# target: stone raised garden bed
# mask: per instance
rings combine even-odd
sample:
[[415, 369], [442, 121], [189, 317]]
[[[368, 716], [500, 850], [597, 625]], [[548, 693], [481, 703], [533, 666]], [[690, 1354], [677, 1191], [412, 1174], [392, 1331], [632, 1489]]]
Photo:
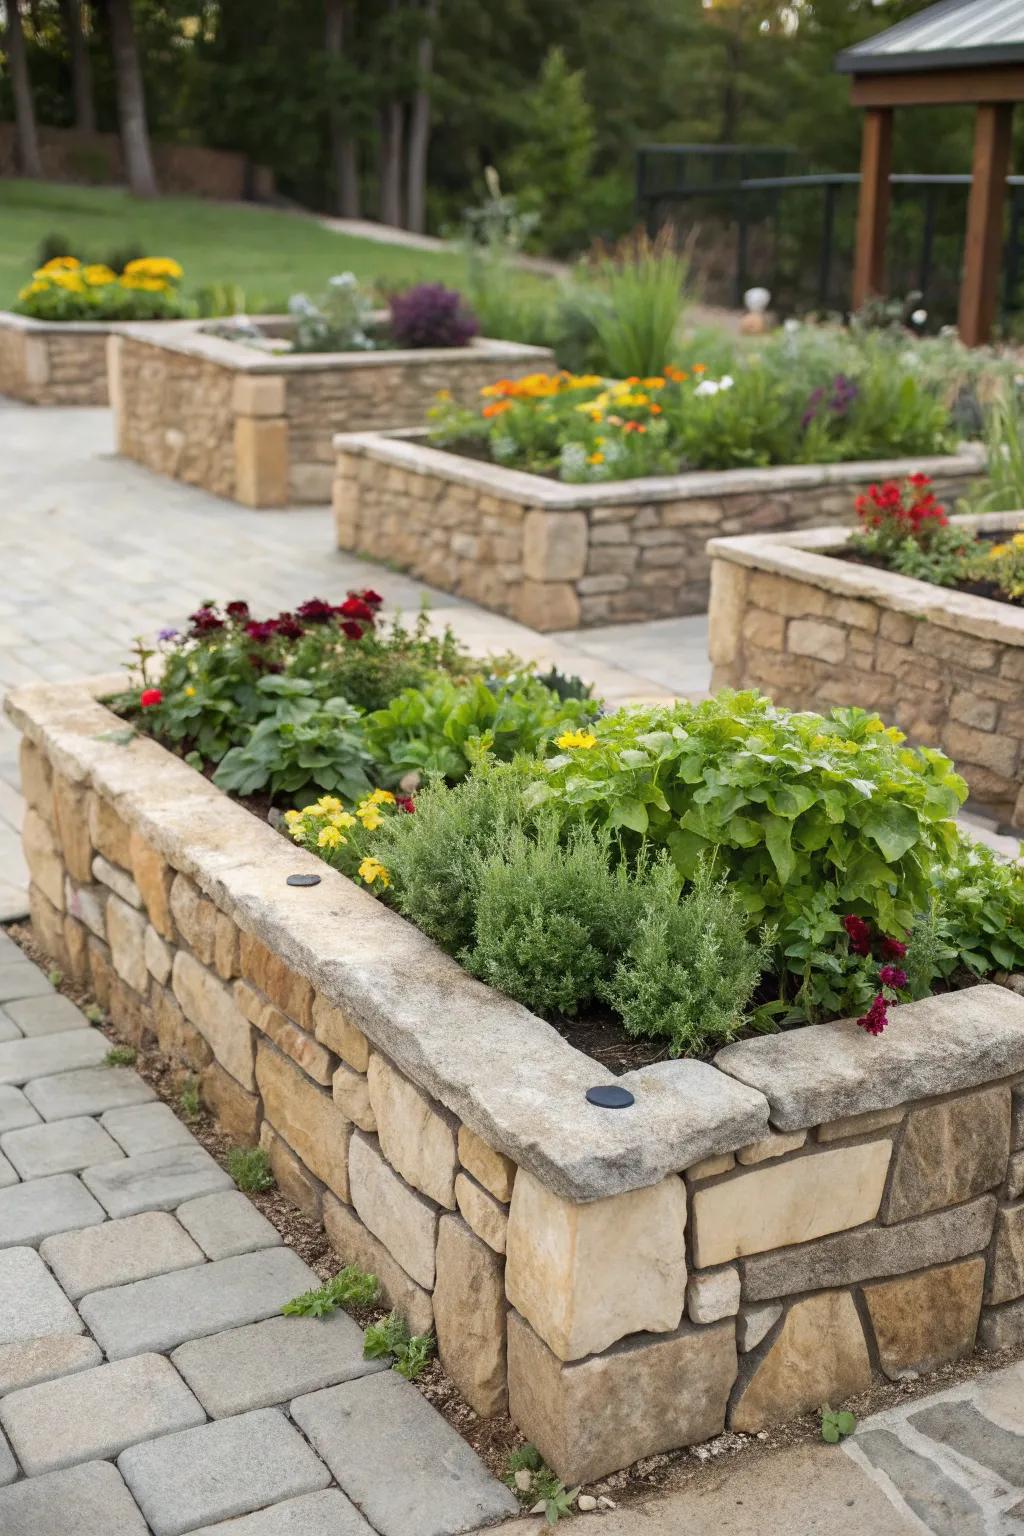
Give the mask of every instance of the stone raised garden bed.
[[707, 608], [710, 561], [706, 551], [708, 537], [751, 529], [797, 528], [852, 520], [853, 492], [883, 477], [900, 476], [923, 467], [934, 479], [937, 492], [955, 501], [981, 472], [981, 459], [972, 452], [932, 458], [696, 473], [578, 485], [483, 462], [431, 446], [414, 433], [339, 435], [333, 498], [338, 546], [375, 555], [385, 548], [391, 562], [438, 587], [504, 613], [542, 631], [699, 613]]
[[[837, 704], [877, 709], [915, 741], [939, 745], [954, 758], [977, 800], [1014, 825], [1024, 825], [1024, 608], [834, 557], [849, 536], [829, 528], [804, 532], [718, 539], [708, 545], [713, 564], [710, 618], [712, 687], [758, 687], [788, 707], [826, 711]], [[995, 513], [955, 520], [980, 531], [1017, 531], [1024, 517], [1023, 513]]]
[[[612, 1076], [526, 1009], [476, 982], [413, 927], [313, 856], [298, 849], [148, 737], [125, 741], [123, 723], [95, 700], [102, 684], [24, 687], [6, 706], [21, 733], [26, 844], [35, 932], [56, 963], [87, 984], [129, 1038], [151, 1037], [199, 1073], [205, 1100], [232, 1136], [266, 1146], [282, 1190], [323, 1222], [341, 1257], [375, 1273], [416, 1331], [435, 1327], [442, 1362], [465, 1397], [483, 1416], [505, 1409], [566, 1483], [593, 1479], [640, 1457], [703, 1440], [728, 1426], [751, 1431], [864, 1390], [879, 1376], [926, 1370], [974, 1349], [1024, 1344], [1024, 999], [993, 985], [902, 1006], [879, 1040], [846, 1020], [730, 1045], [711, 1063], [666, 1060], [618, 1079], [636, 1098], [625, 1110], [595, 1108], [583, 1095]], [[321, 877], [313, 888], [291, 888], [285, 878], [304, 871]]]
[[[448, 389], [456, 399], [475, 400], [481, 387], [501, 372], [513, 377], [554, 369], [554, 357], [548, 349], [478, 338], [465, 347], [338, 353], [274, 354], [210, 332], [209, 323], [187, 322], [154, 337], [137, 326], [124, 327], [109, 352], [110, 390], [118, 451], [152, 469], [254, 507], [329, 502], [333, 463], [332, 438], [337, 431], [397, 428], [423, 420], [439, 390]], [[253, 322], [270, 335], [287, 333], [289, 321], [269, 318]]]
[[36, 405], [103, 406], [108, 405], [107, 342], [115, 327], [111, 322], [45, 322], [11, 312], [0, 312], [0, 393]]

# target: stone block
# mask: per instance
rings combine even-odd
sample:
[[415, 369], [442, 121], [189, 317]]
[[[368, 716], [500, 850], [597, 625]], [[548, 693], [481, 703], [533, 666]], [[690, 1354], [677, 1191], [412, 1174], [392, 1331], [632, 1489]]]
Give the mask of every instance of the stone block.
[[291, 969], [281, 957], [274, 954], [250, 934], [240, 931], [240, 947], [239, 962], [242, 975], [260, 990], [292, 1020], [309, 1033], [313, 1033], [313, 988], [308, 980]]
[[68, 1296], [75, 1301], [93, 1291], [121, 1285], [202, 1263], [204, 1255], [169, 1213], [147, 1212], [126, 1218], [47, 1238], [40, 1247], [40, 1254], [54, 1272]]
[[79, 1335], [65, 1334], [44, 1335], [0, 1346], [0, 1397], [24, 1387], [59, 1377], [67, 1376], [101, 1363], [102, 1355], [94, 1341]]
[[988, 731], [979, 731], [951, 720], [946, 723], [942, 733], [942, 745], [955, 761], [981, 765], [1007, 778], [1013, 778], [1016, 774], [1020, 753], [1020, 742], [1017, 738]]
[[929, 1371], [972, 1352], [981, 1309], [986, 1260], [980, 1256], [960, 1262], [862, 1288], [875, 1336], [881, 1368], [892, 1380]]
[[235, 415], [255, 417], [272, 417], [285, 415], [285, 380], [283, 375], [260, 375], [238, 374], [234, 376], [232, 392], [232, 409]]
[[351, 1022], [341, 1009], [328, 1002], [324, 997], [316, 995], [311, 1007], [311, 1016], [316, 1039], [325, 1045], [355, 1071], [365, 1075], [368, 1068], [370, 1052], [369, 1043], [360, 1029]]
[[817, 1288], [842, 1286], [917, 1271], [933, 1265], [949, 1263], [984, 1250], [990, 1241], [996, 1209], [994, 1197], [986, 1196], [970, 1203], [894, 1226], [864, 1227], [749, 1259], [744, 1266], [744, 1299], [752, 1301], [767, 1300]]
[[[232, 1521], [227, 1528], [227, 1536], [374, 1536], [372, 1529], [339, 1489], [327, 1489], [285, 1501]], [[221, 1522], [213, 1526], [204, 1526], [191, 1536], [225, 1536], [226, 1528]]]
[[685, 1247], [686, 1197], [683, 1182], [672, 1174], [656, 1185], [584, 1204], [565, 1201], [521, 1168], [515, 1182], [508, 1225], [506, 1289], [510, 1301], [558, 1357], [567, 1361], [604, 1350], [623, 1336], [640, 1331], [670, 1332], [677, 1328], [682, 1314], [686, 1274]]
[[[1024, 1197], [1024, 1153], [1015, 1153], [1009, 1160], [1005, 1193], [1008, 1200], [1016, 1200]], [[0, 1106], [0, 1124], [2, 1124], [2, 1106]]]
[[763, 1340], [781, 1316], [783, 1308], [780, 1302], [773, 1302], [741, 1308], [737, 1320], [737, 1342], [739, 1350], [745, 1353], [755, 1349]]
[[869, 1134], [899, 1123], [905, 1116], [905, 1107], [897, 1106], [890, 1109], [871, 1111], [858, 1115], [849, 1116], [818, 1126], [816, 1134], [818, 1142], [829, 1142]]
[[377, 1130], [377, 1122], [370, 1102], [368, 1078], [352, 1069], [342, 1062], [334, 1072], [332, 1078], [332, 1095], [335, 1103], [345, 1118], [351, 1121], [360, 1129], [371, 1134]]
[[496, 1253], [504, 1254], [506, 1250], [508, 1215], [508, 1208], [496, 1199], [465, 1172], [460, 1172], [457, 1176], [455, 1186], [456, 1201], [459, 1211], [470, 1228]]
[[58, 993], [51, 993], [35, 997], [7, 1002], [2, 1010], [13, 1022], [23, 1036], [29, 1038], [88, 1027], [88, 1022], [83, 1014], [68, 997]]
[[435, 1250], [438, 1215], [437, 1207], [406, 1183], [386, 1162], [373, 1138], [358, 1131], [352, 1138], [349, 1156], [351, 1201], [364, 1225], [382, 1242], [398, 1263], [418, 1284], [428, 1290], [433, 1288], [435, 1276]]
[[516, 1165], [512, 1160], [492, 1147], [468, 1126], [463, 1124], [458, 1131], [458, 1153], [461, 1164], [495, 1199], [505, 1204], [510, 1201], [516, 1172]]
[[224, 913], [218, 911], [215, 922], [214, 941], [214, 967], [222, 979], [229, 980], [238, 974], [240, 947], [238, 930], [231, 918]]
[[825, 1291], [794, 1303], [774, 1339], [734, 1397], [730, 1414], [730, 1427], [740, 1432], [756, 1432], [827, 1403], [837, 1404], [868, 1389], [872, 1382], [871, 1367], [861, 1322], [852, 1296], [847, 1291]]
[[78, 1068], [101, 1065], [110, 1047], [106, 1038], [94, 1029], [75, 1028], [46, 1035], [0, 1043], [0, 1082], [19, 1086], [29, 1084], [32, 1080], [66, 1072]]
[[116, 1467], [110, 1463], [95, 1461], [41, 1477], [21, 1480], [0, 1491], [0, 1527], [6, 1536], [68, 1536], [68, 1511], [74, 1510], [74, 1536], [149, 1536], [149, 1529]]
[[587, 519], [584, 511], [548, 511], [533, 509], [526, 512], [523, 523], [523, 566], [526, 577], [537, 582], [573, 581], [583, 576], [586, 568], [587, 544]]
[[186, 1200], [233, 1186], [231, 1178], [202, 1146], [195, 1144], [189, 1146], [174, 1146], [125, 1158], [87, 1169], [82, 1176], [83, 1182], [111, 1217], [126, 1217], [146, 1211], [170, 1210]]
[[174, 936], [174, 927], [170, 906], [170, 892], [173, 872], [159, 853], [148, 844], [133, 827], [129, 836], [129, 854], [132, 873], [151, 923], [161, 937], [170, 941]]
[[156, 1151], [170, 1147], [195, 1144], [195, 1139], [187, 1127], [165, 1103], [155, 1103], [108, 1111], [101, 1118], [102, 1127], [128, 1155]]
[[38, 996], [52, 995], [54, 989], [42, 971], [18, 952], [18, 957], [9, 961], [0, 960], [0, 1004]]
[[325, 1086], [331, 1086], [334, 1071], [335, 1059], [330, 1052], [283, 1014], [277, 1006], [268, 1002], [260, 1008], [255, 1022], [256, 1028], [282, 1052], [291, 1058], [313, 1081]]
[[77, 1335], [84, 1332], [82, 1322], [36, 1252], [29, 1246], [0, 1249], [0, 1346], [36, 1339], [46, 1335]]
[[847, 636], [845, 629], [841, 626], [817, 619], [792, 619], [787, 627], [786, 649], [794, 654], [808, 657], [835, 665], [842, 663], [846, 656]]
[[275, 1181], [282, 1194], [295, 1206], [316, 1221], [321, 1219], [324, 1186], [311, 1173], [283, 1139], [276, 1134], [265, 1119], [260, 1127], [259, 1144], [267, 1153]]
[[[511, 1492], [488, 1472], [469, 1445], [413, 1386], [389, 1370], [294, 1400], [291, 1406], [292, 1417], [330, 1469], [344, 1493], [360, 1509], [373, 1529], [391, 1536], [414, 1531], [420, 1536], [453, 1536], [519, 1513], [518, 1505]], [[388, 1476], [380, 1476], [381, 1467], [388, 1468]]]
[[278, 1245], [282, 1241], [278, 1231], [241, 1191], [234, 1190], [200, 1197], [180, 1205], [176, 1212], [177, 1219], [208, 1257], [215, 1260]]
[[214, 962], [218, 910], [213, 902], [203, 896], [193, 882], [179, 872], [174, 877], [169, 896], [170, 911], [179, 934], [203, 966], [212, 966]]
[[252, 507], [285, 507], [289, 500], [289, 432], [287, 418], [273, 418], [238, 416], [235, 420], [234, 436], [235, 464], [235, 499], [244, 505]]
[[370, 1059], [368, 1071], [368, 1091], [382, 1154], [408, 1183], [447, 1209], [455, 1209], [454, 1183], [457, 1166], [456, 1136], [458, 1123], [452, 1115], [396, 1070], [386, 1058], [374, 1053]]
[[50, 1121], [81, 1115], [96, 1115], [110, 1109], [151, 1102], [156, 1099], [155, 1091], [130, 1068], [91, 1067], [77, 1070], [64, 1070], [25, 1083], [25, 1095], [43, 1118]]
[[172, 972], [173, 992], [185, 1015], [206, 1039], [220, 1065], [246, 1089], [252, 1091], [256, 1085], [252, 1028], [237, 1007], [229, 987], [209, 972], [189, 953], [180, 949], [175, 956]]
[[724, 1266], [720, 1268], [690, 1274], [686, 1292], [687, 1315], [694, 1324], [710, 1324], [735, 1315], [739, 1310], [741, 1289], [739, 1272], [734, 1266]]
[[142, 910], [142, 897], [132, 877], [125, 870], [98, 853], [93, 859], [92, 870], [93, 878], [132, 907]]
[[758, 609], [749, 610], [743, 620], [742, 629], [743, 639], [747, 645], [760, 649], [780, 651], [785, 648], [785, 620], [781, 615], [771, 614]]
[[150, 975], [162, 986], [169, 981], [173, 960], [173, 951], [160, 937], [155, 928], [151, 924], [147, 924], [144, 935], [143, 950], [145, 965]]
[[1024, 1296], [1024, 1200], [1014, 1205], [1003, 1207], [997, 1213], [988, 1282], [985, 1297], [986, 1304], [998, 1305]]
[[155, 1536], [182, 1536], [202, 1525], [245, 1514], [273, 1503], [327, 1487], [331, 1475], [284, 1416], [269, 1408], [189, 1429], [129, 1448], [116, 1463]]
[[854, 1227], [877, 1217], [892, 1151], [891, 1139], [884, 1139], [834, 1148], [752, 1170], [695, 1190], [692, 1198], [694, 1260], [700, 1268], [786, 1246]]
[[114, 1457], [128, 1446], [204, 1423], [205, 1414], [194, 1396], [165, 1357], [145, 1353], [134, 1358], [111, 1363], [17, 1391], [0, 1401], [0, 1419], [27, 1475], [31, 1477], [90, 1460]]
[[386, 1305], [398, 1311], [413, 1334], [430, 1333], [434, 1326], [431, 1294], [420, 1286], [404, 1271], [385, 1246], [365, 1227], [351, 1208], [326, 1193], [323, 1204], [323, 1221], [331, 1244], [343, 1264], [352, 1264], [377, 1278]]
[[580, 621], [580, 599], [573, 584], [566, 582], [544, 582], [527, 579], [522, 582], [514, 605], [516, 618], [529, 627], [542, 632], [578, 628]]
[[67, 1172], [74, 1172], [114, 1160], [123, 1159], [122, 1150], [94, 1119], [83, 1117], [66, 1119], [55, 1123], [37, 1125], [6, 1133], [0, 1140], [0, 1150], [10, 1161], [23, 1179], [34, 1179]]
[[89, 835], [87, 793], [82, 787], [71, 783], [60, 774], [54, 774], [53, 781], [54, 822], [67, 871], [73, 880], [83, 883], [90, 883], [93, 849]]
[[721, 1175], [732, 1170], [736, 1164], [736, 1156], [730, 1152], [704, 1159], [692, 1165], [685, 1170], [685, 1176], [688, 1184], [701, 1180]]
[[63, 926], [64, 948], [67, 956], [68, 974], [75, 981], [86, 984], [89, 978], [88, 935], [86, 927], [70, 914], [65, 914]]
[[145, 935], [148, 924], [145, 915], [116, 896], [112, 894], [107, 903], [106, 912], [107, 933], [114, 969], [124, 982], [141, 996], [147, 992], [149, 973], [145, 950]]
[[22, 829], [22, 843], [25, 859], [34, 883], [58, 912], [63, 911], [65, 874], [63, 861], [52, 828], [36, 811], [27, 808]]
[[53, 773], [48, 757], [26, 736], [21, 736], [19, 748], [19, 762], [21, 793], [28, 806], [48, 821], [54, 821], [53, 789]]
[[262, 1115], [261, 1101], [257, 1094], [248, 1092], [235, 1078], [212, 1059], [200, 1071], [200, 1093], [203, 1102], [217, 1121], [221, 1129], [233, 1139], [252, 1146], [258, 1137]]
[[737, 1150], [735, 1159], [744, 1166], [752, 1166], [781, 1157], [790, 1152], [798, 1150], [804, 1145], [807, 1139], [807, 1131], [784, 1133], [771, 1132], [765, 1137], [756, 1142]]
[[64, 946], [64, 915], [48, 899], [38, 884], [33, 881], [29, 885], [28, 900], [30, 924], [35, 940], [47, 957], [62, 971], [69, 970], [69, 961]]
[[277, 1315], [284, 1303], [302, 1292], [319, 1287], [319, 1278], [289, 1248], [282, 1246], [225, 1259], [91, 1293], [82, 1300], [79, 1311], [87, 1326], [110, 1360], [150, 1351], [165, 1353], [189, 1339], [208, 1336]]
[[93, 846], [104, 859], [127, 870], [132, 868], [130, 829], [109, 802], [98, 795], [91, 793], [89, 797], [88, 812], [89, 833]]
[[348, 1150], [353, 1127], [339, 1112], [329, 1093], [315, 1084], [285, 1057], [260, 1040], [257, 1062], [257, 1081], [263, 1100], [265, 1117], [314, 1174], [342, 1199], [349, 1200]]
[[636, 1336], [601, 1354], [570, 1365], [560, 1361], [515, 1311], [508, 1318], [509, 1412], [520, 1428], [566, 1485], [591, 1482], [639, 1459], [709, 1439], [723, 1430], [728, 1399], [736, 1374], [736, 1354], [733, 1324], [723, 1323], [699, 1330], [687, 1324], [663, 1337]]
[[933, 1210], [962, 1203], [1004, 1182], [1010, 1148], [1011, 1089], [1004, 1085], [986, 1091], [916, 1109], [909, 1115], [896, 1155], [890, 1189], [882, 1220], [893, 1224]]
[[504, 1260], [480, 1240], [459, 1216], [445, 1215], [440, 1220], [436, 1253], [436, 1281], [432, 1298], [440, 1362], [465, 1400], [483, 1417], [493, 1417], [507, 1408]]
[[992, 1351], [1017, 1350], [1024, 1346], [1024, 1299], [998, 1307], [984, 1308], [979, 1326], [978, 1343], [982, 1349]]
[[10, 1085], [2, 1085], [0, 1089], [0, 1133], [39, 1123], [40, 1117], [21, 1090]]

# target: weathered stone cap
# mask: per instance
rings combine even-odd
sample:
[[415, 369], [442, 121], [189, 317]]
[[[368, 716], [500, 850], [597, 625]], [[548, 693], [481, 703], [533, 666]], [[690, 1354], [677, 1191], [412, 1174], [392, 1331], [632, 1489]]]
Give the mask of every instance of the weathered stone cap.
[[[620, 1079], [635, 1093], [636, 1105], [624, 1110], [600, 1109], [584, 1100], [587, 1087], [616, 1081], [607, 1070], [568, 1044], [552, 1027], [520, 1005], [475, 980], [410, 923], [312, 855], [296, 847], [154, 741], [140, 736], [124, 744], [124, 724], [95, 700], [96, 682], [24, 687], [8, 697], [6, 708], [14, 723], [45, 750], [59, 771], [74, 782], [91, 785], [174, 866], [190, 876], [239, 927], [255, 935], [346, 1014], [405, 1073], [491, 1144], [566, 1199], [587, 1201], [658, 1183], [667, 1174], [762, 1138], [768, 1122], [768, 1099], [704, 1062], [665, 1062]], [[303, 890], [286, 886], [288, 873], [319, 874], [320, 884]]]
[[1024, 1070], [1024, 998], [996, 985], [981, 985], [898, 1006], [882, 1036], [872, 1037], [849, 1018], [728, 1045], [715, 1056], [716, 1067], [764, 1094], [769, 1101], [771, 1123], [781, 1130], [799, 1130], [851, 1115], [977, 1086]]

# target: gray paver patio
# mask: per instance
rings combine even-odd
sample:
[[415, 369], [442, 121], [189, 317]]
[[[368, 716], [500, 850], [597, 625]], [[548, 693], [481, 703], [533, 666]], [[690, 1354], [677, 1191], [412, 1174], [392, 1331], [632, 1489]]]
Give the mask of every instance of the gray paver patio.
[[280, 1244], [281, 1240], [279, 1233], [240, 1191], [232, 1191], [202, 1197], [189, 1201], [177, 1208], [177, 1218], [210, 1259], [220, 1259]]
[[68, 1296], [75, 1301], [92, 1291], [116, 1287], [202, 1263], [204, 1258], [202, 1251], [168, 1212], [148, 1212], [46, 1239], [40, 1246], [40, 1256], [53, 1271]]
[[29, 1247], [16, 1247], [0, 1251], [0, 1345], [48, 1334], [78, 1334], [84, 1331], [80, 1319], [36, 1252]]
[[102, 1356], [96, 1342], [82, 1335], [45, 1335], [16, 1343], [0, 1346], [0, 1396], [56, 1377], [65, 1376], [101, 1363]]
[[23, 1036], [30, 1037], [61, 1032], [71, 1029], [88, 1027], [88, 1022], [82, 1012], [66, 997], [58, 993], [8, 1001], [0, 1011], [7, 1015]]
[[0, 1149], [15, 1167], [22, 1179], [35, 1179], [62, 1172], [73, 1172], [114, 1160], [124, 1161], [124, 1152], [96, 1121], [87, 1117], [76, 1117], [59, 1122], [34, 1126], [6, 1133], [0, 1139]]
[[129, 1156], [157, 1151], [170, 1147], [192, 1145], [194, 1140], [189, 1130], [167, 1105], [160, 1102], [107, 1111], [100, 1118], [100, 1124]]
[[0, 1133], [26, 1126], [39, 1123], [40, 1117], [21, 1090], [10, 1085], [1, 1085], [0, 1090]]
[[4, 1155], [0, 1152], [0, 1188], [6, 1187], [18, 1182], [19, 1177], [13, 1166]]
[[82, 1115], [95, 1115], [107, 1110], [156, 1100], [155, 1091], [130, 1068], [104, 1067], [62, 1072], [37, 1079], [25, 1085], [25, 1095], [44, 1120], [51, 1121]]
[[147, 1525], [116, 1467], [110, 1462], [93, 1462], [36, 1478], [19, 1481], [0, 1492], [0, 1528], [5, 1536], [68, 1536], [73, 1530], [73, 1536], [149, 1536]]
[[88, 1168], [82, 1175], [83, 1182], [101, 1203], [111, 1217], [125, 1217], [147, 1210], [170, 1210], [185, 1200], [233, 1187], [231, 1178], [202, 1147], [195, 1143], [184, 1146], [172, 1146]]
[[66, 1069], [84, 1068], [98, 1065], [103, 1062], [109, 1049], [109, 1043], [101, 1033], [92, 1029], [77, 1029], [0, 1044], [0, 1082], [20, 1086], [34, 1079]]
[[191, 1536], [374, 1536], [373, 1530], [339, 1490], [329, 1489], [277, 1504], [268, 1509], [225, 1523], [203, 1527]]
[[0, 1191], [0, 1249], [26, 1245], [35, 1246], [52, 1234], [93, 1225], [105, 1219], [104, 1212], [74, 1174], [62, 1174], [15, 1185]]

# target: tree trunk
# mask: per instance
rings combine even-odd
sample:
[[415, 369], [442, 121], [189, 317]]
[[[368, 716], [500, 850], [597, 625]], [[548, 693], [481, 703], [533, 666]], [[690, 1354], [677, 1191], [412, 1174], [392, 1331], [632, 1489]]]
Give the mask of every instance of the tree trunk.
[[32, 93], [20, 9], [20, 0], [7, 0], [6, 11], [7, 17], [5, 40], [10, 72], [15, 112], [15, 126], [18, 166], [22, 175], [41, 180], [43, 174]]
[[132, 15], [131, 0], [106, 0], [117, 86], [118, 116], [127, 178], [131, 191], [138, 197], [156, 197], [158, 190], [151, 150], [146, 111], [144, 87]]
[[[329, 123], [331, 152], [334, 175], [334, 209], [343, 217], [356, 219], [360, 217], [360, 189], [357, 141], [348, 128], [343, 108], [332, 96], [329, 106]], [[346, 0], [326, 0], [325, 21], [325, 48], [330, 57], [340, 59], [345, 55], [347, 25], [351, 20], [350, 7]]]
[[406, 222], [410, 230], [421, 234], [425, 227], [426, 178], [430, 131], [431, 101], [431, 76], [433, 64], [433, 29], [437, 14], [437, 0], [425, 0], [424, 13], [424, 29], [419, 42], [417, 54], [417, 82], [411, 109], [409, 132], [407, 175]]
[[[402, 100], [393, 98], [381, 108], [380, 119], [379, 215], [383, 223], [397, 227], [402, 225], [402, 157], [405, 113]], [[388, 15], [395, 18], [400, 8], [401, 0], [388, 0]]]
[[95, 133], [96, 125], [92, 73], [88, 44], [83, 25], [83, 0], [60, 0], [61, 10], [69, 46], [76, 128], [83, 132]]

